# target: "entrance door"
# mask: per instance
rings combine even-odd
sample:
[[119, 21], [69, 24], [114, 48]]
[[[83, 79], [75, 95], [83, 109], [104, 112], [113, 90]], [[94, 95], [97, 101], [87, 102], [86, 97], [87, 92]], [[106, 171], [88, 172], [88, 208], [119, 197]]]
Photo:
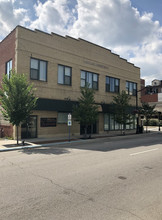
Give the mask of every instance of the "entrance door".
[[21, 126], [21, 137], [22, 139], [27, 138], [36, 138], [37, 136], [37, 116], [30, 116], [29, 120], [25, 123], [24, 122]]
[[[93, 126], [92, 130], [92, 134], [96, 134], [97, 130], [96, 132], [96, 126], [97, 128], [96, 123], [92, 125], [88, 125], [87, 130], [87, 134], [91, 134], [91, 126]], [[80, 125], [80, 134], [82, 134], [80, 135], [85, 134], [85, 126], [84, 125]]]

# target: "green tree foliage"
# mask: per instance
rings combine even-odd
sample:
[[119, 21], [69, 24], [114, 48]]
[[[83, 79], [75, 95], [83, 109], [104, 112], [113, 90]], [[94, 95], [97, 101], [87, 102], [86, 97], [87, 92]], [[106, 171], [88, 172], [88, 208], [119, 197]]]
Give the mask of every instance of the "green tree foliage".
[[20, 124], [28, 119], [33, 109], [35, 108], [37, 99], [34, 94], [34, 91], [33, 86], [28, 83], [25, 75], [23, 74], [17, 74], [17, 73], [13, 71], [13, 73], [12, 71], [9, 79], [7, 75], [4, 75], [2, 81], [2, 85], [0, 89], [0, 99], [2, 110], [1, 110], [5, 120], [8, 120], [11, 124], [16, 126], [17, 128], [17, 145], [18, 143], [18, 127]]
[[130, 110], [129, 110], [131, 106], [129, 103], [131, 98], [125, 91], [122, 91], [122, 93], [117, 95], [113, 97], [113, 102], [115, 113], [114, 111], [115, 115], [115, 121], [121, 125], [122, 125], [121, 127], [121, 132], [123, 127], [124, 132], [126, 128], [126, 125], [131, 123], [130, 120], [132, 119], [132, 115], [130, 114]]
[[146, 130], [147, 133], [147, 128], [149, 124], [150, 119], [151, 119], [154, 114], [157, 114], [157, 111], [154, 110], [156, 105], [154, 105], [152, 106], [147, 103], [142, 103], [142, 107], [139, 108], [139, 113], [143, 115], [144, 115], [146, 122], [145, 120]]
[[87, 129], [88, 125], [91, 125], [96, 122], [98, 115], [98, 107], [95, 103], [94, 94], [94, 90], [93, 90], [87, 85], [86, 87], [82, 88], [81, 89], [81, 96], [82, 97], [78, 98], [78, 105], [74, 107], [73, 115], [74, 117], [80, 124], [85, 126], [85, 137], [87, 137]]

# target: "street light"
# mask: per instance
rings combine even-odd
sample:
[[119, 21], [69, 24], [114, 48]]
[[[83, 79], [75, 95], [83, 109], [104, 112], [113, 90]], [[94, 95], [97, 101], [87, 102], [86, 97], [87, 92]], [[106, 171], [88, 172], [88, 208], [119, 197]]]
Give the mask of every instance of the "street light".
[[136, 112], [137, 116], [136, 121], [137, 119], [136, 133], [137, 135], [139, 132], [139, 116], [138, 103], [138, 92], [142, 91], [141, 90], [137, 91], [136, 89]]

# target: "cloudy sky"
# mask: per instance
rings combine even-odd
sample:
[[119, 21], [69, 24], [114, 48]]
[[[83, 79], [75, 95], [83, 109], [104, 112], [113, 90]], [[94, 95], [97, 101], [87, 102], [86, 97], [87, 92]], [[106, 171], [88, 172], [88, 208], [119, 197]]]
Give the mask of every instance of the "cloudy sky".
[[60, 34], [64, 36], [69, 35], [76, 38], [82, 38], [110, 49], [124, 58], [141, 68], [141, 78], [146, 79], [146, 84], [150, 84], [153, 79], [158, 79], [162, 80], [162, 0], [0, 0], [0, 41], [18, 24], [31, 29], [39, 29], [49, 33], [52, 32]]

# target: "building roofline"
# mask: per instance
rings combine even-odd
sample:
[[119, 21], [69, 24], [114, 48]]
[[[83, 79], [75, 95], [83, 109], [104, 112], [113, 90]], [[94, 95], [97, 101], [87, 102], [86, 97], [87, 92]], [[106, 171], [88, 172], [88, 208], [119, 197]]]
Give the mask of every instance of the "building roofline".
[[66, 38], [69, 38], [73, 40], [79, 41], [79, 39], [72, 37], [68, 35], [66, 35]]
[[59, 34], [52, 32], [51, 33], [52, 36], [55, 35], [57, 36], [65, 39], [65, 36], [63, 36]]
[[112, 53], [110, 49], [104, 47], [89, 41], [81, 38], [78, 38], [79, 41], [84, 41], [95, 46], [99, 47], [108, 51]]
[[52, 36], [51, 35], [51, 34], [38, 29], [34, 29], [34, 32], [40, 32], [44, 34]]
[[140, 67], [135, 66], [135, 65], [127, 60], [127, 59], [120, 57], [121, 56], [113, 52], [109, 49], [105, 47], [99, 45], [86, 40], [81, 38], [78, 38], [78, 40], [84, 41], [88, 43], [96, 46], [108, 51], [112, 54], [118, 57], [123, 60], [132, 65], [136, 68], [140, 69]]
[[118, 59], [121, 59], [132, 65], [136, 68], [140, 69], [141, 68], [134, 65], [134, 64], [128, 61], [127, 60], [127, 59], [120, 57], [121, 56], [117, 54], [112, 52], [111, 50], [107, 48], [96, 44], [81, 38], [74, 38], [70, 36], [66, 35], [67, 36], [63, 36], [53, 32], [49, 33], [43, 31], [38, 29], [33, 30], [20, 25], [18, 25], [0, 42], [0, 44], [11, 34], [18, 28], [22, 28], [32, 32], [36, 32], [34, 33], [38, 32], [51, 36], [55, 35], [59, 37], [61, 37], [65, 39], [68, 39], [69, 38], [76, 41], [83, 41], [98, 47], [103, 49], [111, 53], [111, 54], [116, 56], [120, 58]]

